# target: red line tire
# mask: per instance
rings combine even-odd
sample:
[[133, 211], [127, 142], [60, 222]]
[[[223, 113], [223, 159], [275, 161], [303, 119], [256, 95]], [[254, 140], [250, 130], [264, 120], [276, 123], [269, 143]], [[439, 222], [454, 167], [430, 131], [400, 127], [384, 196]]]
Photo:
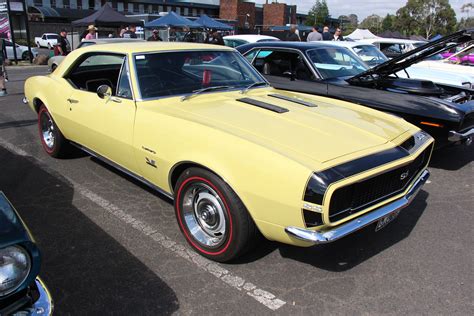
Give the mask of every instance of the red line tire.
[[193, 167], [184, 171], [177, 180], [174, 191], [174, 206], [179, 227], [191, 247], [201, 255], [217, 262], [226, 262], [234, 259], [242, 255], [256, 245], [259, 232], [254, 222], [242, 202], [235, 193], [220, 177], [205, 169]]
[[52, 157], [58, 158], [65, 157], [69, 154], [70, 145], [66, 138], [63, 135], [54, 121], [45, 105], [41, 105], [38, 112], [38, 126], [39, 134], [42, 146], [46, 153]]

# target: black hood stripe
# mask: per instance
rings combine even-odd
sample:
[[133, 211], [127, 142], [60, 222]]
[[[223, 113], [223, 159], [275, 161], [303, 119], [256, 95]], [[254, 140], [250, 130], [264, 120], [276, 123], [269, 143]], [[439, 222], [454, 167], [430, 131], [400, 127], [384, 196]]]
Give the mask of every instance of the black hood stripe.
[[295, 97], [291, 97], [278, 94], [270, 94], [267, 96], [287, 101], [303, 105], [309, 107], [317, 107], [317, 105], [313, 103], [302, 100]]
[[285, 108], [281, 107], [268, 103], [256, 100], [249, 98], [239, 98], [241, 99], [237, 99], [237, 101], [249, 104], [268, 110], [278, 113], [282, 113], [289, 112], [289, 110]]

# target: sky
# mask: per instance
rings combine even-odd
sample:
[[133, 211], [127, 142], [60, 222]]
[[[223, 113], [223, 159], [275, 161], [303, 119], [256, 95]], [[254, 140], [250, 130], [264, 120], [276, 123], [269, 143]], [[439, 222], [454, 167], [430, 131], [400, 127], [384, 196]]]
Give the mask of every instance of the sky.
[[[359, 21], [362, 21], [365, 17], [374, 13], [384, 17], [388, 13], [395, 14], [398, 9], [406, 4], [407, 0], [327, 0], [329, 11], [332, 17], [337, 17], [340, 15], [347, 15], [353, 13], [358, 15]], [[284, 2], [288, 4], [293, 4], [298, 6], [298, 12], [307, 12], [316, 1], [314, 0], [281, 0], [278, 2]], [[467, 15], [465, 14], [461, 14], [460, 9], [463, 4], [471, 2], [470, 0], [448, 0], [455, 11], [458, 20]], [[257, 3], [265, 3], [265, 0], [256, 0]], [[470, 16], [474, 16], [474, 12], [471, 12]]]

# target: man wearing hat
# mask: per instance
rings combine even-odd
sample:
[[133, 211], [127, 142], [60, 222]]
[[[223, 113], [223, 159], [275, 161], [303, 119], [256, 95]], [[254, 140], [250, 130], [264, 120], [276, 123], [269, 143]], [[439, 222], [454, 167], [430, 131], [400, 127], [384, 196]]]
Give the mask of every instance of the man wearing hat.
[[159, 31], [157, 29], [153, 29], [152, 34], [150, 37], [148, 37], [147, 41], [162, 41], [161, 37], [159, 35]]
[[71, 46], [67, 38], [67, 31], [64, 29], [62, 29], [60, 33], [60, 36], [58, 42], [57, 47], [59, 54], [60, 55], [65, 56], [70, 53], [71, 49]]
[[95, 39], [96, 39], [96, 34], [97, 28], [93, 25], [89, 25], [87, 29], [88, 33], [85, 37], [86, 40]]

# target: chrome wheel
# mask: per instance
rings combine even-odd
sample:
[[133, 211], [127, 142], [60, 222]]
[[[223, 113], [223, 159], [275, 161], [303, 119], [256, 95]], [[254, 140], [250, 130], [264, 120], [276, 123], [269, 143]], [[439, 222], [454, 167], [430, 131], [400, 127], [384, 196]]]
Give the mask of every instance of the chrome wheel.
[[43, 112], [42, 114], [41, 112], [41, 135], [44, 143], [48, 148], [49, 149], [53, 149], [55, 144], [55, 131], [53, 122], [50, 116], [47, 112]]
[[208, 247], [219, 247], [226, 240], [226, 228], [225, 205], [215, 190], [206, 184], [199, 182], [190, 184], [186, 189], [183, 196], [182, 212], [185, 225], [196, 241]]

